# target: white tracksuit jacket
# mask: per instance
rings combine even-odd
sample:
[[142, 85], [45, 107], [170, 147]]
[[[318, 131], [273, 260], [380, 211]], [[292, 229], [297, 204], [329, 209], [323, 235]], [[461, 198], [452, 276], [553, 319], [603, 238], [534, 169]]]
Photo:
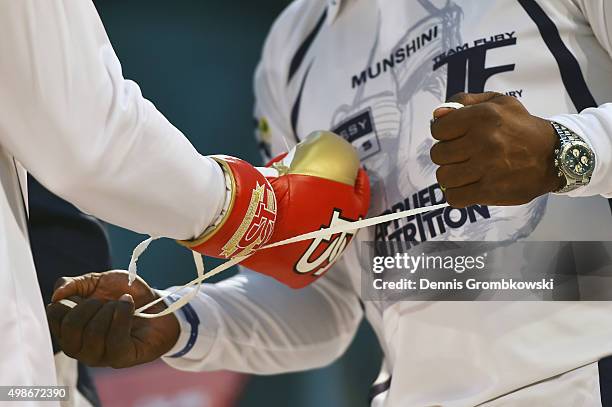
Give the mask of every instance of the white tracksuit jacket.
[[[26, 169], [53, 192], [76, 205], [82, 210], [109, 222], [143, 233], [182, 239], [198, 236], [220, 212], [225, 198], [224, 178], [218, 165], [211, 160], [200, 156], [187, 139], [162, 116], [149, 101], [143, 98], [137, 85], [123, 78], [120, 66], [92, 2], [85, 0], [12, 0], [0, 2], [0, 75], [2, 82], [0, 90], [0, 293], [2, 312], [0, 317], [1, 385], [54, 385], [56, 380], [50, 337], [28, 240], [26, 222]], [[39, 404], [22, 402], [22, 406]]]
[[612, 197], [612, 103], [612, 62], [612, 2], [608, 0], [299, 0], [291, 4], [272, 27], [255, 78], [260, 147], [269, 156], [285, 150], [283, 138], [292, 144], [314, 130], [331, 129], [343, 135], [358, 148], [372, 181], [372, 216], [430, 204], [441, 198], [428, 152], [433, 143], [428, 126], [433, 108], [455, 92], [497, 91], [517, 97], [532, 114], [560, 121], [586, 139], [598, 156], [591, 184], [566, 196], [545, 195], [526, 205], [514, 207], [481, 207], [447, 210], [431, 219], [421, 216], [362, 231], [342, 259], [322, 280], [300, 291], [292, 291], [267, 278], [247, 272], [218, 284], [206, 286], [189, 307], [178, 313], [183, 328], [180, 340], [164, 360], [177, 368], [191, 370], [229, 369], [264, 374], [314, 368], [331, 362], [347, 348], [364, 313], [375, 330], [386, 357], [373, 405], [389, 407], [462, 406], [601, 406], [606, 395], [597, 362], [612, 353], [612, 304], [608, 302], [366, 302], [360, 307], [360, 241], [431, 240], [612, 240], [612, 213], [606, 197]]

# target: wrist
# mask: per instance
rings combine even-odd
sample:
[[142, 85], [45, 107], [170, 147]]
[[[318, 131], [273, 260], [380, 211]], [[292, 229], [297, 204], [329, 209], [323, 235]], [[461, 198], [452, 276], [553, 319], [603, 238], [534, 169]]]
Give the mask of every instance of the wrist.
[[[195, 339], [197, 338], [200, 322], [199, 317], [189, 302], [186, 305], [174, 313], [159, 318], [164, 325], [164, 330], [168, 339], [164, 341], [163, 352], [159, 356], [164, 357], [177, 358], [182, 356], [191, 351], [195, 344]], [[179, 298], [175, 295], [168, 295], [161, 303], [165, 309]], [[171, 293], [170, 291], [162, 290], [155, 290], [157, 295], [163, 297]]]
[[179, 341], [181, 334], [181, 327], [178, 319], [174, 313], [170, 314], [162, 317], [160, 317], [163, 321], [167, 328], [167, 336], [168, 340], [165, 342], [165, 346], [162, 350], [162, 355], [168, 354], [175, 348], [179, 345]]
[[[173, 313], [169, 314], [159, 318], [164, 324], [166, 328], [168, 340], [166, 343], [166, 348], [162, 350], [164, 354], [171, 350], [178, 342], [181, 331], [181, 326], [178, 317]], [[168, 308], [168, 304], [164, 301], [161, 301], [158, 305], [160, 306], [160, 310], [155, 312], [160, 312], [165, 310]], [[160, 296], [156, 293], [156, 300]]]
[[555, 193], [566, 193], [585, 186], [589, 184], [594, 170], [596, 159], [593, 151], [589, 144], [572, 130], [559, 123], [552, 121], [551, 123], [560, 141], [559, 146], [555, 152], [555, 166], [558, 172], [558, 175], [564, 179], [565, 185], [561, 188], [555, 191]]
[[193, 250], [209, 256], [220, 258], [229, 258], [246, 256], [265, 244], [270, 239], [276, 217], [276, 201], [272, 187], [264, 174], [256, 168], [244, 161], [230, 156], [213, 156], [223, 169], [226, 179], [226, 188], [229, 194], [226, 199], [226, 204], [215, 224], [208, 228], [199, 238], [189, 241], [179, 241], [179, 243]]
[[[170, 314], [151, 320], [156, 324], [161, 334], [159, 337], [157, 353], [157, 357], [164, 355], [176, 347], [180, 339], [181, 333], [181, 326], [178, 316], [171, 312]], [[148, 313], [159, 313], [166, 310], [171, 302], [167, 299], [164, 299], [147, 310]], [[147, 302], [153, 301], [158, 299], [166, 292], [151, 289], [152, 295], [152, 299], [148, 300]]]
[[560, 140], [553, 126], [548, 120], [537, 118], [540, 130], [539, 131], [540, 139], [542, 140], [543, 152], [541, 159], [542, 166], [541, 173], [543, 174], [542, 181], [542, 195], [548, 193], [557, 191], [565, 186], [565, 178], [559, 175], [559, 170], [555, 164], [557, 157], [556, 153], [560, 147]]

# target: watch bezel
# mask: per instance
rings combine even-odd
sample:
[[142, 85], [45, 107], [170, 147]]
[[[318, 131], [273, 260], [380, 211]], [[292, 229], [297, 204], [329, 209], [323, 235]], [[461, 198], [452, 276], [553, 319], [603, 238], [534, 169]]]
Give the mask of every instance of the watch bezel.
[[[595, 167], [595, 157], [593, 152], [590, 146], [586, 142], [577, 140], [564, 144], [561, 148], [560, 154], [558, 155], [558, 159], [559, 165], [563, 172], [566, 176], [576, 180], [581, 180], [590, 177], [594, 171]], [[565, 158], [568, 153], [569, 155], [569, 150], [576, 146], [580, 146], [584, 148], [588, 151], [592, 157], [592, 165], [589, 170], [585, 172], [581, 175], [577, 175], [572, 169], [568, 168], [565, 162]]]

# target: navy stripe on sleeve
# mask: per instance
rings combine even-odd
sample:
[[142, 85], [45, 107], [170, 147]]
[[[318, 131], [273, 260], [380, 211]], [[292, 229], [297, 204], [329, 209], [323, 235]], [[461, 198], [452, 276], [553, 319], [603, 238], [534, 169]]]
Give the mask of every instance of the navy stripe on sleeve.
[[307, 78], [310, 70], [310, 65], [303, 78], [301, 86], [298, 94], [292, 108], [291, 113], [291, 124], [294, 137], [297, 142], [301, 142], [297, 133], [297, 126], [299, 117], [301, 101], [302, 95]]
[[578, 112], [590, 107], [596, 107], [597, 104], [588, 87], [585, 80], [580, 66], [577, 60], [564, 43], [555, 24], [539, 5], [535, 0], [517, 0], [537, 26], [542, 38], [556, 60], [559, 67], [563, 83], [574, 105]]
[[287, 83], [291, 82], [292, 78], [298, 70], [301, 65], [306, 54], [320, 30], [327, 16], [327, 8], [318, 21], [316, 25], [309, 35], [305, 38], [303, 42], [297, 50], [292, 59], [290, 64], [288, 76]]
[[603, 407], [612, 407], [612, 356], [609, 356], [600, 360], [598, 363], [600, 389], [601, 399]]
[[[536, 25], [545, 43], [557, 62], [564, 85], [577, 111], [580, 112], [586, 108], [597, 107], [598, 105], [586, 83], [580, 65], [575, 57], [563, 42], [557, 27], [535, 0], [518, 0], [518, 1]], [[612, 198], [609, 202], [612, 213]]]
[[[189, 324], [191, 329], [189, 338], [184, 348], [181, 350], [167, 357], [178, 358], [183, 356], [189, 352], [193, 348], [195, 344], [197, 339], [200, 322], [199, 318], [197, 314], [191, 305], [188, 303], [180, 309]], [[179, 298], [175, 296], [171, 296], [169, 297], [172, 302], [176, 302]]]
[[379, 395], [389, 390], [391, 385], [392, 377], [389, 377], [388, 379], [383, 382], [376, 384], [371, 387], [369, 392], [368, 399], [369, 404], [371, 404], [374, 399], [375, 398]]

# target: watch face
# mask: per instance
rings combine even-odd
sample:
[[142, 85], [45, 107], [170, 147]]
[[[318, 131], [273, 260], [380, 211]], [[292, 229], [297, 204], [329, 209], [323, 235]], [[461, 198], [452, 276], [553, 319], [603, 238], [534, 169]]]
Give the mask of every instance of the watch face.
[[572, 144], [566, 151], [562, 159], [563, 167], [572, 174], [580, 178], [591, 173], [594, 168], [594, 157], [590, 149], [583, 145], [579, 144]]

